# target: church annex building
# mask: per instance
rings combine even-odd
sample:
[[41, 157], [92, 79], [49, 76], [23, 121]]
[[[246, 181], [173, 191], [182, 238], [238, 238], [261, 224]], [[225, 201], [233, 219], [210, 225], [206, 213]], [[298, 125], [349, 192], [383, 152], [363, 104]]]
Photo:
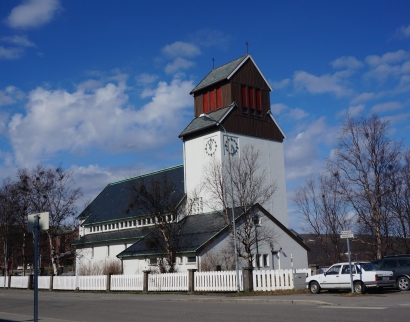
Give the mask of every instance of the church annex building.
[[[141, 210], [128, 211], [130, 187], [144, 181], [165, 176], [175, 183], [174, 195], [183, 200], [192, 191], [202, 184], [204, 167], [213, 159], [222, 164], [232, 158], [239, 157], [246, 146], [250, 146], [259, 151], [259, 163], [265, 172], [267, 181], [276, 183], [277, 188], [272, 198], [264, 204], [256, 204], [251, 206], [263, 220], [263, 224], [275, 232], [275, 243], [269, 245], [263, 244], [258, 248], [258, 264], [253, 264], [263, 269], [296, 269], [308, 267], [307, 253], [310, 249], [296, 233], [288, 228], [288, 219], [283, 144], [285, 136], [270, 111], [270, 93], [272, 89], [251, 56], [248, 54], [211, 71], [191, 92], [194, 98], [194, 118], [179, 135], [183, 142], [184, 164], [109, 184], [101, 192], [79, 215], [80, 225], [80, 238], [74, 242], [77, 254], [76, 265], [77, 273], [80, 267], [94, 265], [103, 265], [110, 261], [120, 261], [122, 274], [136, 274], [148, 269], [156, 270], [157, 261], [163, 256], [147, 241], [150, 230], [155, 228], [151, 218]], [[184, 218], [186, 222], [182, 233], [184, 242], [176, 255], [176, 271], [183, 271], [194, 268], [201, 270], [208, 259], [227, 249], [232, 242], [232, 231], [220, 214], [207, 207], [212, 201], [207, 194], [202, 194], [194, 215]], [[247, 266], [245, 261], [239, 261], [241, 267]], [[235, 225], [241, 225], [239, 216]]]

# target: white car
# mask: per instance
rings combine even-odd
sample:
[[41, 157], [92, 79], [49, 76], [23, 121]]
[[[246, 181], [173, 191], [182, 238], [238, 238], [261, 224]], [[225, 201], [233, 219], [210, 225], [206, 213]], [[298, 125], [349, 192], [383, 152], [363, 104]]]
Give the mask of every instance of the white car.
[[[306, 279], [306, 286], [312, 294], [318, 294], [321, 289], [334, 290], [346, 289], [347, 290], [351, 289], [350, 268], [348, 261], [347, 263], [338, 263], [333, 265], [323, 273], [311, 276]], [[395, 287], [395, 282], [392, 271], [379, 271], [372, 263], [356, 262], [352, 264], [352, 272], [354, 291], [359, 294], [365, 293], [366, 288], [375, 287]]]

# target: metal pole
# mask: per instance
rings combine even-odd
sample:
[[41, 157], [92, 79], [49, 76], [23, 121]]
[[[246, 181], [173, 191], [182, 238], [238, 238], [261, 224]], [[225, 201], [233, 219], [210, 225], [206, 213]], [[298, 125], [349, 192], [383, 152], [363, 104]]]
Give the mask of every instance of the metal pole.
[[352, 293], [354, 292], [353, 279], [352, 272], [352, 268], [350, 252], [350, 244], [348, 236], [347, 238], [348, 255], [349, 262], [350, 274], [351, 287], [351, 291]]
[[6, 230], [6, 240], [5, 244], [4, 265], [4, 289], [6, 288], [7, 276], [7, 267], [8, 269], [7, 263], [8, 265], [7, 260], [8, 246], [8, 242], [7, 227]]
[[34, 245], [34, 322], [38, 322], [38, 242], [39, 222], [39, 215], [37, 214], [35, 215], [34, 232], [35, 236]]
[[261, 269], [260, 268], [259, 254], [258, 249], [258, 244], [257, 227], [258, 227], [256, 223], [255, 225], [256, 245], [256, 262], [257, 270]]
[[[232, 170], [231, 157], [230, 151], [231, 149], [231, 141], [229, 140], [228, 154], [229, 166], [230, 175], [231, 193], [231, 207], [232, 223], [233, 227], [234, 243], [235, 262], [236, 274], [236, 285], [238, 294], [240, 292], [239, 271], [238, 254], [237, 247], [236, 232], [236, 228], [234, 210], [234, 198], [233, 191], [234, 193], [233, 184]], [[219, 124], [222, 128], [226, 137], [227, 140], [228, 138], [227, 132], [224, 126], [217, 121], [212, 117], [206, 114], [201, 114], [200, 117], [204, 117], [214, 122], [219, 126]]]

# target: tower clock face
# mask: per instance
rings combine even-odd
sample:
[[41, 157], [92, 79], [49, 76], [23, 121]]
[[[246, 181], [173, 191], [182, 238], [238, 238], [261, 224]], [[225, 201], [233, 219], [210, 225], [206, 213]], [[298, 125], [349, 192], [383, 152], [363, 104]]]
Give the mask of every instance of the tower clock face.
[[207, 155], [212, 156], [214, 155], [217, 149], [217, 144], [215, 140], [213, 138], [209, 138], [209, 139], [205, 141], [205, 151]]
[[226, 152], [233, 156], [238, 154], [239, 150], [239, 146], [237, 141], [235, 138], [231, 137], [227, 137], [224, 144]]

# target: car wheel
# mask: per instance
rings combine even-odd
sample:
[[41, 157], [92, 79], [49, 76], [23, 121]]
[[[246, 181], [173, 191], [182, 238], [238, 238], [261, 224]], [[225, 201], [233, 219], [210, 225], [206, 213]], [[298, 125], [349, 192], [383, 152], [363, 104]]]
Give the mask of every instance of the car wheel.
[[401, 291], [408, 291], [410, 288], [410, 282], [408, 278], [404, 276], [397, 278], [397, 288]]
[[358, 281], [354, 283], [354, 289], [355, 293], [360, 294], [364, 294], [366, 290], [366, 288], [363, 283]]
[[320, 292], [320, 288], [319, 284], [315, 281], [314, 281], [309, 284], [309, 289], [312, 294], [318, 294]]

